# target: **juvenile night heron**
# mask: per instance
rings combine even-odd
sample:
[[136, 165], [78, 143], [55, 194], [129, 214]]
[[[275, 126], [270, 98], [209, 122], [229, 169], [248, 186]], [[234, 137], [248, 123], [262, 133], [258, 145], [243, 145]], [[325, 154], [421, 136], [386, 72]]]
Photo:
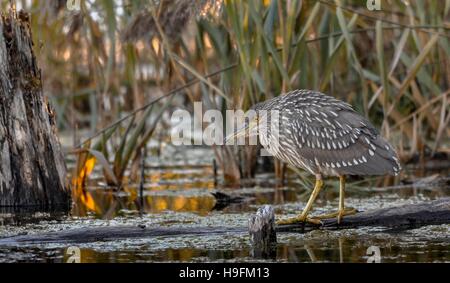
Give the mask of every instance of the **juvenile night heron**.
[[[308, 221], [314, 223], [320, 223], [320, 219], [337, 217], [339, 223], [344, 215], [353, 214], [356, 210], [344, 208], [345, 175], [397, 175], [401, 169], [398, 157], [392, 146], [380, 135], [378, 131], [366, 118], [355, 112], [349, 104], [316, 91], [306, 90], [296, 90], [257, 104], [252, 107], [254, 115], [250, 115], [247, 124], [226, 139], [241, 136], [252, 136], [259, 135], [260, 142], [268, 152], [277, 158], [295, 167], [299, 167], [315, 175], [316, 179], [314, 188], [308, 201], [301, 214], [294, 218], [279, 221], [278, 224], [285, 224]], [[316, 217], [308, 218], [308, 214], [323, 185], [323, 176], [336, 176], [340, 178], [340, 185], [339, 208], [337, 212]]]

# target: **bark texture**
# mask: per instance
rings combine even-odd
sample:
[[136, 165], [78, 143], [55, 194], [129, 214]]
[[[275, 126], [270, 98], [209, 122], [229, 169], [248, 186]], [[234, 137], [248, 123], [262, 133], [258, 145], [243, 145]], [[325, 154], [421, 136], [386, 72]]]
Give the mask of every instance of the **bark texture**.
[[70, 198], [70, 192], [65, 180], [66, 169], [59, 142], [57, 138], [53, 111], [42, 92], [41, 74], [36, 62], [33, 52], [33, 45], [27, 15], [23, 13], [16, 14], [10, 11], [8, 15], [1, 15], [0, 24], [0, 206], [18, 207], [29, 206], [36, 206], [47, 210], [62, 207], [67, 208]]
[[249, 233], [252, 256], [257, 257], [267, 257], [276, 252], [276, 233], [290, 232], [297, 232], [302, 233], [318, 229], [335, 229], [356, 228], [373, 226], [384, 227], [389, 231], [411, 229], [427, 225], [433, 225], [450, 224], [450, 197], [414, 204], [408, 204], [402, 206], [372, 210], [345, 217], [343, 223], [339, 224], [333, 219], [325, 221], [323, 226], [318, 225], [302, 224], [275, 226], [274, 211], [270, 206], [261, 207], [256, 214], [250, 217], [248, 227], [243, 226], [231, 227], [164, 227], [110, 226], [82, 228], [36, 234], [14, 236], [0, 239], [0, 247], [7, 246], [39, 245], [52, 243], [61, 244], [86, 243], [102, 241], [114, 241], [127, 239], [182, 236], [196, 236], [225, 235], [229, 236]]
[[256, 258], [272, 258], [276, 253], [276, 247], [277, 239], [275, 229], [275, 214], [273, 209], [270, 205], [266, 205], [260, 208], [259, 208], [256, 214], [250, 217], [248, 225], [249, 232], [250, 238], [250, 242], [252, 246], [251, 255]]
[[317, 229], [333, 229], [356, 228], [373, 226], [378, 227], [385, 227], [395, 230], [399, 230], [419, 227], [427, 225], [433, 225], [450, 224], [450, 197], [446, 197], [435, 200], [412, 204], [407, 204], [399, 206], [359, 212], [355, 215], [345, 216], [339, 225], [336, 218], [323, 220], [323, 225], [314, 225], [309, 223], [288, 225], [281, 225], [276, 228], [277, 232], [305, 232]]

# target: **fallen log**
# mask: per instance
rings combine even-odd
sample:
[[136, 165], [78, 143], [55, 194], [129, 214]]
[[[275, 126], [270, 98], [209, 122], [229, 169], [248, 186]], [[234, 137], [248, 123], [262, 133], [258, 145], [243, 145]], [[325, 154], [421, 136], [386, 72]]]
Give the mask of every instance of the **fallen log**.
[[322, 225], [316, 225], [308, 223], [304, 224], [302, 223], [290, 225], [285, 225], [277, 227], [277, 231], [281, 232], [288, 231], [307, 231], [317, 229], [334, 229], [353, 228], [375, 226], [402, 229], [414, 228], [427, 225], [450, 224], [450, 198], [447, 197], [436, 200], [412, 204], [407, 204], [400, 206], [379, 209], [360, 212], [354, 215], [344, 217], [339, 225], [336, 218], [328, 219], [322, 221]]
[[323, 225], [302, 224], [275, 226], [273, 210], [270, 206], [265, 206], [259, 209], [257, 213], [249, 219], [248, 227], [243, 226], [233, 227], [150, 227], [123, 226], [83, 228], [62, 231], [45, 233], [34, 235], [21, 235], [0, 239], [0, 246], [10, 246], [33, 245], [51, 243], [63, 244], [84, 243], [103, 241], [111, 241], [125, 239], [160, 237], [221, 235], [233, 233], [238, 234], [249, 233], [254, 256], [258, 257], [270, 254], [276, 241], [276, 232], [305, 232], [317, 229], [333, 229], [356, 228], [370, 226], [380, 226], [390, 228], [400, 228], [404, 229], [415, 228], [426, 225], [450, 224], [450, 198], [443, 198], [437, 200], [388, 208], [383, 208], [364, 212], [360, 212], [355, 215], [345, 217], [342, 223], [338, 225], [335, 219], [324, 220]]
[[114, 226], [112, 227], [104, 227], [82, 228], [55, 232], [51, 232], [34, 235], [21, 235], [10, 237], [0, 239], [0, 246], [19, 246], [45, 244], [71, 244], [112, 241], [128, 239], [133, 239], [159, 237], [194, 236], [211, 235], [231, 233], [247, 233], [246, 227], [227, 228], [219, 227], [197, 227], [193, 228], [187, 227], [152, 227], [148, 228], [143, 226]]

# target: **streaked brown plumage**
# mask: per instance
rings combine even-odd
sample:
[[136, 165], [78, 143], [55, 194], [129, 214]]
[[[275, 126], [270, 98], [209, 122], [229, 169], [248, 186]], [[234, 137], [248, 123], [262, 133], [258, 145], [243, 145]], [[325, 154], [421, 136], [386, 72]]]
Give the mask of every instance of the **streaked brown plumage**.
[[[277, 158], [296, 167], [303, 168], [316, 176], [316, 184], [309, 200], [300, 216], [280, 223], [286, 224], [298, 221], [308, 221], [319, 224], [319, 219], [337, 215], [339, 222], [345, 214], [355, 213], [344, 209], [345, 175], [397, 175], [401, 169], [398, 157], [392, 146], [381, 136], [376, 128], [364, 117], [358, 113], [347, 103], [321, 93], [309, 90], [296, 90], [254, 105], [255, 115], [242, 131], [247, 131], [247, 135], [257, 133], [262, 144], [269, 152]], [[323, 176], [338, 176], [340, 180], [340, 195], [338, 212], [322, 217], [306, 218], [323, 184], [322, 180]]]
[[[320, 174], [324, 176], [359, 175], [383, 175], [388, 174], [397, 175], [401, 168], [396, 154], [393, 148], [384, 138], [380, 136], [378, 131], [366, 118], [355, 112], [349, 104], [318, 92], [307, 90], [296, 90], [255, 105], [251, 107], [258, 112], [262, 110], [272, 111], [279, 110], [279, 130], [278, 134], [279, 150], [273, 150], [273, 146], [266, 149], [272, 154], [279, 159], [296, 167], [302, 168], [313, 174]], [[259, 134], [262, 145], [272, 145], [277, 142], [272, 134], [269, 126], [266, 135]], [[259, 114], [259, 127], [265, 127], [270, 124]]]

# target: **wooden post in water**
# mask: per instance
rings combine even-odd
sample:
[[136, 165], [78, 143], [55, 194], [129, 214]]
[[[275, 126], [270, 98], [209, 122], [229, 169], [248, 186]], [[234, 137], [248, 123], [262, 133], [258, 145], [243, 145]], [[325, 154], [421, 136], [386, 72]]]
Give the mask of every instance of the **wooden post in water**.
[[29, 24], [29, 15], [25, 13], [9, 11], [8, 15], [2, 14], [0, 20], [0, 207], [28, 207], [32, 206], [47, 210], [53, 210], [59, 208], [68, 209], [70, 202], [70, 192], [65, 180], [66, 169], [59, 142], [56, 136], [56, 131], [54, 113], [50, 105], [43, 96], [41, 76], [32, 47], [33, 46]]
[[266, 205], [260, 208], [259, 208], [256, 214], [251, 216], [249, 220], [248, 225], [249, 230], [250, 240], [252, 247], [251, 252], [253, 257], [258, 258], [273, 258], [276, 254], [276, 241], [277, 243], [275, 228], [275, 219], [273, 207]]

